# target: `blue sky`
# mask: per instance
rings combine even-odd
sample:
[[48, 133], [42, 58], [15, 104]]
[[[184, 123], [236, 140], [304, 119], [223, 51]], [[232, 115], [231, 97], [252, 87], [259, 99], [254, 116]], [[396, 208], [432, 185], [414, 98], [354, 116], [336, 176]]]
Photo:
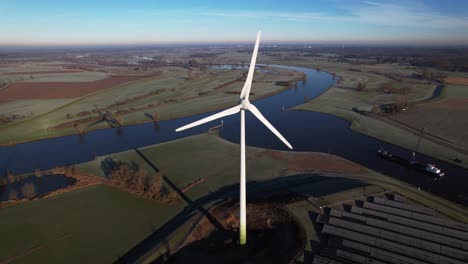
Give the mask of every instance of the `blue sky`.
[[0, 0], [0, 45], [44, 45], [77, 44], [139, 44], [193, 42], [239, 42], [252, 41], [258, 29], [263, 30], [263, 42], [288, 41], [310, 43], [343, 43], [402, 44], [420, 43], [425, 44], [468, 44], [468, 4], [463, 0], [418, 0], [396, 1], [308, 0], [298, 1], [254, 0], [218, 1], [138, 0], [127, 1], [115, 0], [74, 0]]

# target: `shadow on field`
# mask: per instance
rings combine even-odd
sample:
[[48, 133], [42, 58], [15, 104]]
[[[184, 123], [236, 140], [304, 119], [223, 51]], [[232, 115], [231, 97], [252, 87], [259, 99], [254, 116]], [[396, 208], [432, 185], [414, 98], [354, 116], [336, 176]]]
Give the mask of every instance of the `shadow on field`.
[[[205, 209], [200, 205], [191, 200], [189, 197], [182, 192], [180, 188], [176, 187], [178, 186], [172, 182], [169, 178], [164, 175], [163, 174], [163, 179], [173, 190], [177, 192], [180, 197], [191, 207], [195, 208], [199, 211], [220, 231], [225, 231], [223, 226]], [[159, 170], [150, 160], [146, 158], [143, 153], [136, 148], [134, 148], [134, 149], [139, 156], [144, 159], [145, 162], [155, 170], [155, 172], [159, 172]]]
[[[319, 175], [321, 174], [301, 174], [297, 175], [278, 178], [259, 182], [253, 181], [247, 183], [247, 192], [249, 201], [273, 201], [278, 202], [290, 200], [292, 195], [296, 199], [306, 199], [311, 196], [321, 196], [364, 186], [368, 184], [357, 180], [341, 178], [335, 178]], [[194, 201], [191, 200], [183, 193], [166, 177], [163, 178], [169, 185], [177, 190], [181, 196], [189, 205], [181, 212], [146, 238], [125, 254], [118, 259], [115, 263], [129, 263], [138, 262], [145, 259], [155, 253], [170, 234], [181, 226], [201, 208], [205, 205], [220, 200], [227, 199], [238, 200], [239, 190], [238, 184], [231, 185], [223, 187], [216, 191]], [[135, 149], [146, 162], [156, 170], [158, 169], [139, 151]], [[288, 199], [281, 199], [288, 195]], [[204, 208], [203, 211], [207, 212]]]

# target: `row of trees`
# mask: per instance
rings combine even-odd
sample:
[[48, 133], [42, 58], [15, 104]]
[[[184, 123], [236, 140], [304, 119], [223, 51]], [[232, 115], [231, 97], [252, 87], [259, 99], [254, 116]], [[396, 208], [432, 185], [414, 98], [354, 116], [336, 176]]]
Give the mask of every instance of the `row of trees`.
[[14, 188], [12, 185], [9, 190], [8, 200], [15, 200], [19, 198], [19, 194], [18, 189], [20, 190], [24, 198], [26, 198], [30, 200], [36, 197], [37, 195], [36, 186], [34, 182], [26, 182], [22, 184], [17, 188]]
[[163, 176], [159, 173], [154, 174], [156, 175], [151, 176], [145, 171], [128, 164], [122, 163], [110, 173], [110, 183], [114, 186], [136, 194], [142, 197], [145, 197], [151, 199], [155, 199], [162, 202], [170, 202], [175, 200], [178, 196], [176, 192], [167, 190], [163, 185]]

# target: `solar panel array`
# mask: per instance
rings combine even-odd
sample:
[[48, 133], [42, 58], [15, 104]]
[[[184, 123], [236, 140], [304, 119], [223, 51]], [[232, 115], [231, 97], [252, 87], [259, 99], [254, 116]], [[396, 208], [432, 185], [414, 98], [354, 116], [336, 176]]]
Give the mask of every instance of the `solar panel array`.
[[420, 206], [404, 203], [404, 197], [398, 195], [398, 200], [391, 200], [375, 197], [367, 202], [362, 202], [362, 207], [353, 206], [347, 211], [331, 209], [326, 217], [317, 217], [322, 221], [315, 223], [322, 226], [321, 236], [322, 246], [315, 264], [333, 264], [340, 263], [353, 264], [357, 263], [372, 264], [396, 263], [401, 264], [468, 264], [468, 225], [451, 220], [436, 217], [434, 210]]

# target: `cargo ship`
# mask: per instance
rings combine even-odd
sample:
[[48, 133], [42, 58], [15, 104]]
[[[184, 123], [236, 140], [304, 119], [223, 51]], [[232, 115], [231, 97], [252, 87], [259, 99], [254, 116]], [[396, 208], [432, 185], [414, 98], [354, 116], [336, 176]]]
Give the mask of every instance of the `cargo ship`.
[[385, 159], [393, 161], [402, 165], [405, 166], [411, 167], [423, 172], [436, 178], [440, 178], [444, 176], [445, 175], [443, 171], [438, 168], [433, 164], [429, 163], [425, 165], [422, 164], [417, 161], [413, 158], [412, 160], [409, 160], [399, 156], [391, 154], [391, 153], [380, 148], [377, 152], [377, 156], [378, 156]]

